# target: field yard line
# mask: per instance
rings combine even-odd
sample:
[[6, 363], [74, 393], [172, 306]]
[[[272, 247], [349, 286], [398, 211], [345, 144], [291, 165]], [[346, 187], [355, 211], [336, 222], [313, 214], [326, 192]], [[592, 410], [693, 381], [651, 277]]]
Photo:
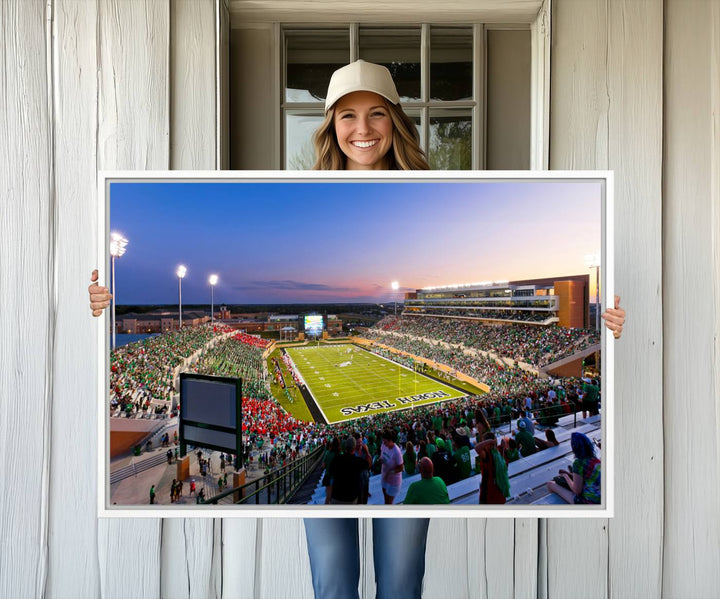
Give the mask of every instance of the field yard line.
[[[372, 356], [388, 362], [392, 365], [407, 370], [415, 375], [419, 375], [424, 382], [431, 383], [437, 383], [445, 387], [447, 387], [443, 383], [421, 373], [419, 373], [400, 363], [395, 362], [383, 356], [367, 350], [363, 348], [361, 348]], [[390, 385], [394, 386], [395, 382], [381, 375], [377, 372], [373, 371], [370, 374], [386, 382]], [[457, 389], [447, 386], [454, 391], [458, 391]], [[451, 399], [459, 399], [463, 397], [461, 395], [460, 397]]]
[[[419, 376], [426, 381], [430, 381], [438, 383], [444, 386], [442, 382], [436, 380], [421, 373], [419, 373], [400, 363], [395, 362], [381, 355], [365, 350], [373, 356], [379, 358], [399, 367], [407, 370], [415, 375], [419, 375]], [[452, 387], [449, 387], [455, 391], [457, 390]], [[394, 386], [394, 381], [392, 383]]]
[[[394, 379], [394, 375], [390, 378], [385, 377], [378, 372], [373, 370], [370, 372], [369, 383], [373, 378], [377, 378], [386, 383], [390, 386], [394, 387], [395, 383]], [[379, 358], [388, 362], [393, 366], [398, 366], [406, 369], [411, 372], [415, 372], [400, 364], [396, 363], [383, 357], [376, 354], [370, 354], [376, 358]], [[350, 375], [346, 373], [342, 373], [342, 376], [348, 378], [357, 386], [359, 386], [355, 381]], [[432, 380], [427, 377], [422, 377], [428, 381]], [[364, 394], [368, 391], [363, 390]], [[323, 355], [323, 359], [327, 360]]]
[[[359, 388], [362, 394], [367, 394], [367, 390], [362, 387], [362, 386], [355, 382], [355, 380], [347, 374], [343, 372], [339, 376], [349, 379], [352, 383], [352, 384]], [[333, 366], [332, 362], [329, 361], [324, 355], [320, 355], [320, 356], [325, 362], [331, 366]]]

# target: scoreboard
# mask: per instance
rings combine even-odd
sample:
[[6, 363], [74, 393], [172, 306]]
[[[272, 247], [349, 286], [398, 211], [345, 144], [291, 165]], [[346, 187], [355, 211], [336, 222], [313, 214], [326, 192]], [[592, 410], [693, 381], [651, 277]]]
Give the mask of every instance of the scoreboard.
[[321, 314], [307, 314], [303, 316], [303, 329], [306, 335], [316, 337], [320, 337], [325, 328], [326, 318]]

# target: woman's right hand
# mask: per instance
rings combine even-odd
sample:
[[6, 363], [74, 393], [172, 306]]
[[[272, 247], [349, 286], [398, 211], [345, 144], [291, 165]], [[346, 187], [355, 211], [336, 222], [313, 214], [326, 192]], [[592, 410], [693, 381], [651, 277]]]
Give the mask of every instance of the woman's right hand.
[[98, 277], [98, 270], [96, 269], [92, 271], [91, 279], [92, 283], [88, 288], [91, 309], [93, 316], [97, 317], [101, 315], [104, 309], [110, 305], [111, 295], [108, 288], [99, 286], [97, 283]]

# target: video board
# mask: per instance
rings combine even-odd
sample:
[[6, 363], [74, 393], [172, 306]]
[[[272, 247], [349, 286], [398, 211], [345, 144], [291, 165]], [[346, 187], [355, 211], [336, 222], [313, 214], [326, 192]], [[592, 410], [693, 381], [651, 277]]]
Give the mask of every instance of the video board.
[[324, 329], [324, 320], [322, 315], [318, 314], [308, 314], [304, 316], [304, 330], [306, 334], [310, 336], [319, 337], [322, 333]]
[[242, 403], [241, 379], [235, 378], [201, 375], [182, 372], [180, 376], [180, 418], [179, 422], [180, 452], [181, 456], [186, 455], [186, 445], [191, 445], [231, 453], [241, 458], [241, 423]]

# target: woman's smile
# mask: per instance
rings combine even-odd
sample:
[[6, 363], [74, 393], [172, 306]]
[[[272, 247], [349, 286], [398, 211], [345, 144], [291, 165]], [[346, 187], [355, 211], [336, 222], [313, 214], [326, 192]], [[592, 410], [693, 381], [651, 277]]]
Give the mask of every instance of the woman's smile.
[[388, 166], [387, 154], [392, 148], [393, 125], [386, 102], [380, 95], [367, 91], [358, 91], [343, 96], [336, 104], [334, 118], [334, 126], [339, 147], [346, 157], [346, 170], [386, 170]]

